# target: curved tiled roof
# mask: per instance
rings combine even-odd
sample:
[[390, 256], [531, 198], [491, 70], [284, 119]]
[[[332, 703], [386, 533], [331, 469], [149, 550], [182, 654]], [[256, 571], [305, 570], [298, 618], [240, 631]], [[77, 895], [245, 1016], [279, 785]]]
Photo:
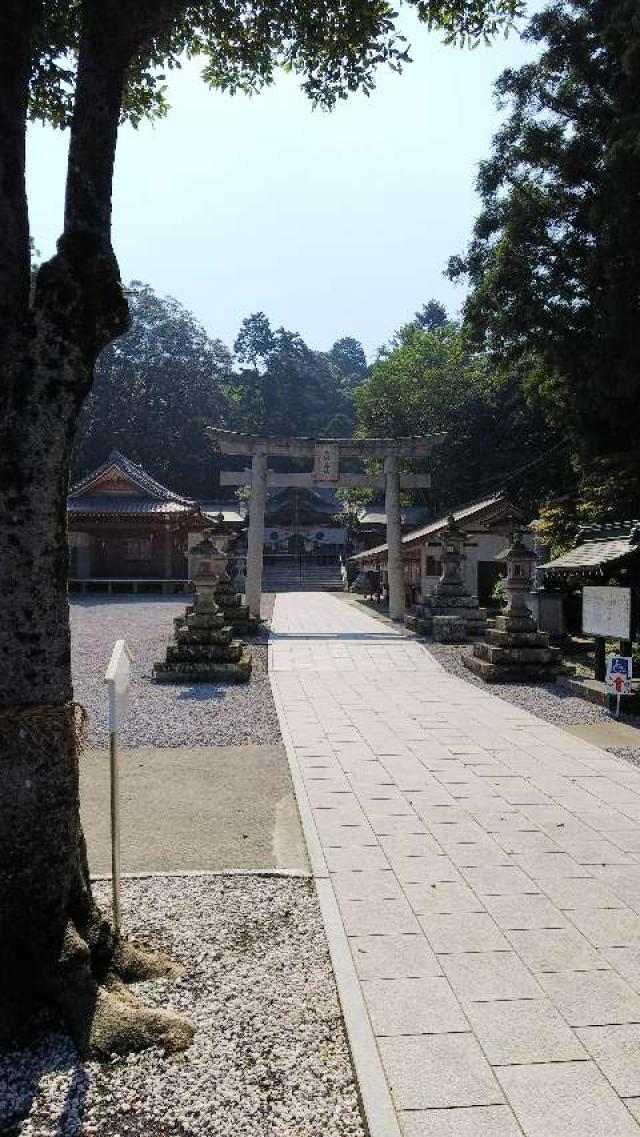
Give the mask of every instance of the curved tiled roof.
[[[106, 462], [71, 487], [68, 497], [68, 511], [75, 515], [130, 515], [198, 512], [199, 507], [196, 501], [178, 494], [157, 481], [140, 466], [117, 450], [112, 450]], [[92, 491], [92, 487], [99, 483], [106, 473], [114, 467], [124, 478], [131, 483], [139, 493], [109, 492], [109, 489]]]
[[580, 529], [578, 535], [579, 544], [563, 555], [543, 565], [538, 566], [538, 571], [563, 574], [587, 574], [595, 572], [605, 567], [611, 567], [616, 563], [640, 552], [640, 520], [631, 520], [626, 522], [586, 525]]
[[71, 487], [69, 494], [70, 500], [84, 493], [112, 467], [116, 467], [142, 491], [141, 497], [149, 497], [163, 501], [171, 501], [196, 508], [197, 503], [193, 500], [178, 494], [157, 481], [140, 466], [114, 448], [109, 455], [105, 463]]
[[95, 493], [68, 500], [68, 512], [76, 516], [92, 514], [115, 515], [160, 515], [172, 513], [190, 513], [198, 509], [197, 503], [153, 500], [145, 497], [138, 497], [134, 495], [110, 494]]
[[[457, 521], [466, 521], [471, 523], [479, 520], [487, 511], [490, 517], [493, 509], [507, 508], [511, 510], [514, 516], [519, 516], [519, 512], [509, 502], [504, 493], [500, 491], [487, 498], [458, 508], [420, 528], [413, 530], [402, 537], [402, 545], [405, 547], [423, 543], [424, 539], [430, 536], [434, 536], [446, 526], [451, 515]], [[385, 543], [354, 555], [351, 560], [365, 560], [373, 556], [387, 552], [387, 544]]]

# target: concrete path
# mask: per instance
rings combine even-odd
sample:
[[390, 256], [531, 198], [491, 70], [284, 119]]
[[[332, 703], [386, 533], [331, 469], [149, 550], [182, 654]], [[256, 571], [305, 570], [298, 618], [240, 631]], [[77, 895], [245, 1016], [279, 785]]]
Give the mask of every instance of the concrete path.
[[447, 675], [422, 646], [326, 594], [287, 594], [276, 599], [270, 654], [271, 673], [371, 1133], [379, 1137], [517, 1137], [640, 1137], [640, 770], [484, 691]]
[[[122, 870], [135, 873], [273, 869], [306, 872], [309, 868], [284, 749], [280, 746], [137, 748], [122, 750], [120, 769]], [[109, 762], [107, 751], [87, 751], [80, 762], [81, 814], [87, 844], [91, 873], [106, 874], [111, 872]]]

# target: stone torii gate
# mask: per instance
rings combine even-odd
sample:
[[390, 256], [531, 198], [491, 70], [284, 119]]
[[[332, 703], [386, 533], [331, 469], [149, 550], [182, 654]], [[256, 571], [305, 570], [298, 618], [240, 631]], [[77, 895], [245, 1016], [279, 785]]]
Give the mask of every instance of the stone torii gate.
[[[444, 438], [443, 434], [421, 437], [374, 439], [320, 439], [296, 437], [251, 435], [210, 427], [206, 433], [215, 450], [225, 455], [251, 456], [251, 470], [221, 472], [220, 485], [250, 485], [249, 524], [247, 560], [246, 599], [252, 615], [259, 616], [262, 585], [264, 516], [267, 487], [292, 486], [320, 488], [357, 487], [384, 489], [387, 524], [389, 613], [393, 620], [403, 620], [405, 608], [404, 576], [402, 563], [400, 493], [402, 489], [429, 488], [431, 481], [429, 474], [405, 474], [400, 471], [401, 460], [428, 458]], [[312, 470], [302, 473], [279, 473], [268, 469], [269, 456], [313, 460]], [[383, 475], [341, 472], [340, 465], [342, 457], [354, 457], [364, 460], [383, 460]]]

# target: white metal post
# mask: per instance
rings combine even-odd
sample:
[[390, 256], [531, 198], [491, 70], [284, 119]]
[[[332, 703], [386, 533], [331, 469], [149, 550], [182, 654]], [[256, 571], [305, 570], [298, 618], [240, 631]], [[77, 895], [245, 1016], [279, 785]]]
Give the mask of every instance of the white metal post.
[[402, 621], [405, 613], [405, 593], [401, 538], [400, 489], [399, 463], [397, 454], [388, 454], [384, 464], [386, 490], [385, 497], [386, 523], [387, 527], [389, 615], [393, 621]]
[[113, 921], [116, 932], [120, 933], [122, 925], [121, 909], [120, 822], [119, 765], [118, 735], [128, 714], [129, 678], [131, 657], [125, 641], [121, 639], [115, 643], [105, 677], [108, 694], [109, 753], [110, 761], [110, 802]]
[[111, 795], [110, 799], [111, 815], [111, 842], [113, 918], [115, 930], [119, 935], [121, 928], [120, 851], [119, 758], [116, 732], [111, 732], [110, 737], [110, 787]]
[[259, 617], [262, 586], [263, 558], [264, 523], [267, 477], [267, 455], [265, 451], [258, 451], [253, 454], [252, 464], [249, 524], [247, 558], [246, 599], [251, 615]]

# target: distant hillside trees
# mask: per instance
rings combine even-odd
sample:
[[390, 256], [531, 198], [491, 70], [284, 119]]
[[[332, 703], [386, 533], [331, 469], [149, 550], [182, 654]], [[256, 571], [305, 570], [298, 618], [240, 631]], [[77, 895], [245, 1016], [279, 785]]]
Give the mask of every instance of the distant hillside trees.
[[196, 497], [215, 497], [220, 463], [207, 443], [204, 428], [210, 424], [250, 432], [335, 436], [349, 436], [355, 427], [354, 391], [367, 373], [367, 363], [361, 344], [350, 336], [337, 341], [327, 354], [310, 349], [298, 334], [281, 328], [273, 330], [264, 312], [244, 319], [232, 353], [221, 340], [211, 338], [195, 317], [174, 298], [158, 296], [149, 286], [134, 282], [127, 293], [133, 320], [131, 330], [104, 351], [97, 362], [95, 384], [82, 409], [74, 448], [72, 478], [76, 478], [100, 464], [115, 446], [173, 488]]
[[234, 346], [236, 360], [249, 366], [231, 376], [226, 388], [233, 423], [238, 430], [260, 431], [271, 434], [291, 434], [319, 436], [351, 435], [355, 424], [352, 392], [366, 372], [366, 361], [361, 344], [349, 337], [339, 340], [327, 354], [309, 348], [300, 335], [281, 328], [272, 331], [268, 318], [261, 311], [244, 320]]
[[233, 368], [232, 354], [220, 340], [211, 339], [190, 312], [172, 298], [157, 296], [150, 287], [134, 282], [128, 294], [133, 326], [125, 336], [113, 342], [98, 358], [94, 385], [81, 413], [73, 459], [73, 477], [77, 477], [102, 463], [112, 448], [118, 448], [176, 491], [196, 495], [212, 494], [213, 456], [203, 431], [206, 425], [228, 421], [228, 409], [223, 387]]
[[474, 351], [458, 323], [436, 321], [429, 328], [416, 318], [397, 332], [388, 348], [383, 349], [355, 396], [360, 430], [368, 436], [446, 433], [446, 437], [428, 464], [433, 473], [433, 489], [425, 496], [435, 513], [507, 486], [526, 508], [531, 508], [549, 478], [557, 472], [557, 435], [545, 425], [542, 414], [528, 404], [522, 392], [522, 369], [495, 370], [486, 353]]

